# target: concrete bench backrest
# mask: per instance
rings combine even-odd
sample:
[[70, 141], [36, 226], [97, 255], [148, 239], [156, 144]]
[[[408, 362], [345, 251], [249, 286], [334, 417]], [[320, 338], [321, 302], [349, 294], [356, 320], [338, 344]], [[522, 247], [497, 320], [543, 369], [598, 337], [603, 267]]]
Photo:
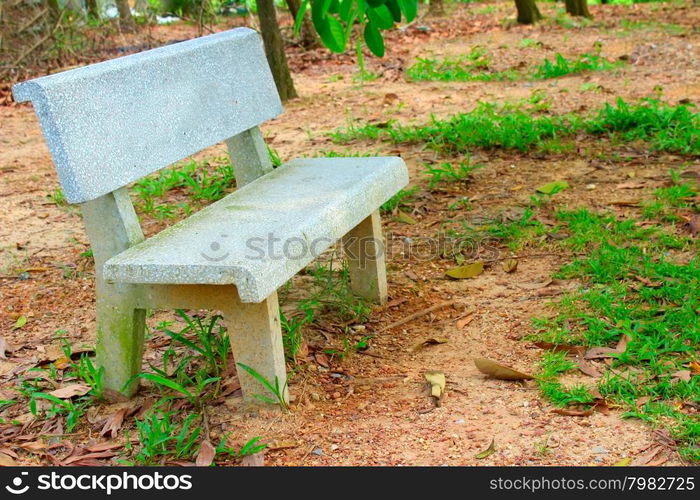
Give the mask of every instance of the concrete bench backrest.
[[39, 118], [66, 198], [73, 203], [82, 203], [102, 196], [199, 151], [259, 125], [281, 113], [282, 107], [258, 34], [247, 28], [237, 29], [166, 46], [140, 53], [20, 83], [12, 88], [17, 102], [31, 101]]

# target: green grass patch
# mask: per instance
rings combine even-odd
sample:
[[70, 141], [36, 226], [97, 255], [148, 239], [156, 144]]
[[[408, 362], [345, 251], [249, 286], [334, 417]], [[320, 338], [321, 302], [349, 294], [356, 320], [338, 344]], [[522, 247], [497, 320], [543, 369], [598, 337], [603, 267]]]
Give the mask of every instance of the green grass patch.
[[[443, 118], [432, 116], [429, 122], [423, 125], [406, 125], [393, 121], [381, 127], [373, 124], [352, 124], [344, 130], [337, 130], [330, 135], [334, 141], [341, 143], [359, 139], [387, 140], [395, 144], [412, 143], [424, 143], [429, 147], [441, 153], [449, 154], [466, 153], [475, 148], [486, 149], [498, 148], [528, 151], [534, 148], [549, 148], [560, 143], [552, 142], [584, 133], [596, 136], [604, 135], [618, 142], [645, 141], [655, 150], [691, 154], [700, 154], [700, 114], [683, 105], [671, 106], [652, 99], [645, 99], [633, 105], [619, 98], [615, 104], [607, 104], [596, 113], [586, 116], [574, 113], [552, 116], [539, 114], [521, 106], [512, 107], [481, 103], [472, 111]], [[558, 145], [558, 152], [564, 151]]]
[[[566, 296], [556, 304], [557, 314], [554, 318], [538, 319], [533, 322], [538, 331], [532, 338], [557, 344], [580, 345], [588, 347], [615, 347], [623, 338], [627, 343], [622, 351], [611, 355], [612, 363], [598, 382], [597, 389], [608, 402], [626, 408], [625, 417], [635, 417], [669, 429], [678, 443], [681, 456], [690, 461], [700, 460], [700, 427], [697, 423], [697, 405], [700, 401], [700, 376], [693, 374], [691, 363], [698, 363], [700, 339], [700, 259], [697, 255], [698, 242], [678, 233], [675, 226], [644, 223], [635, 218], [617, 218], [610, 214], [592, 212], [586, 209], [556, 211], [557, 221], [569, 236], [560, 243], [580, 255], [557, 272], [555, 278], [579, 280], [582, 284], [579, 290]], [[540, 389], [557, 406], [584, 405], [594, 402], [590, 392], [583, 386], [563, 387], [557, 379], [559, 375], [574, 368], [563, 353], [546, 353], [541, 364]], [[696, 192], [692, 186], [676, 184], [656, 191], [655, 199], [668, 208], [698, 209], [697, 205], [690, 206], [686, 195]], [[510, 233], [503, 233], [503, 237], [518, 237], [522, 231], [521, 226], [512, 222]]]
[[570, 59], [557, 52], [552, 62], [546, 57], [540, 65], [521, 72], [513, 68], [502, 71], [495, 71], [491, 69], [491, 59], [481, 47], [474, 47], [468, 55], [438, 59], [428, 58], [417, 58], [416, 62], [406, 70], [406, 76], [411, 81], [510, 81], [522, 79], [533, 80], [546, 80], [586, 72], [611, 70], [624, 65], [623, 61], [610, 62], [598, 53], [585, 53]]
[[587, 53], [579, 56], [574, 59], [568, 59], [557, 52], [553, 61], [546, 58], [541, 65], [536, 68], [534, 73], [533, 78], [542, 80], [547, 79], [557, 78], [569, 75], [582, 73], [586, 72], [610, 70], [619, 67], [624, 64], [622, 61], [612, 63], [598, 54], [593, 54]]
[[417, 62], [406, 70], [407, 77], [412, 81], [492, 81], [515, 80], [520, 76], [516, 70], [510, 70], [502, 72], [487, 71], [491, 63], [491, 59], [483, 48], [478, 46], [471, 49], [468, 55], [440, 59], [422, 58], [417, 58]]

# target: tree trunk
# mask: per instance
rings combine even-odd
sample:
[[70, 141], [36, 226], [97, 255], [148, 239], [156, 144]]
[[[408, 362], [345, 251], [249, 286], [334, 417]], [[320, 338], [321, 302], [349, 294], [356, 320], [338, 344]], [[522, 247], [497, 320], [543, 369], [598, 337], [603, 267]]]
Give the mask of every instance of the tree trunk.
[[284, 101], [297, 97], [297, 94], [290, 73], [284, 49], [284, 45], [277, 21], [274, 3], [274, 0], [257, 0], [258, 15], [260, 23], [267, 59], [271, 69], [280, 98]]
[[56, 20], [60, 16], [61, 8], [58, 2], [58, 0], [47, 0], [47, 4], [49, 11], [50, 16], [52, 20]]
[[445, 15], [444, 5], [443, 0], [430, 0], [429, 4], [428, 15], [433, 16], [441, 16]]
[[84, 12], [81, 0], [64, 0], [64, 4], [65, 8], [72, 11], [76, 13], [83, 14]]
[[100, 17], [100, 13], [98, 7], [98, 1], [96, 0], [86, 0], [86, 4], [87, 12], [88, 16], [93, 18], [95, 19], [99, 19]]
[[587, 0], [565, 0], [566, 11], [569, 15], [581, 17], [592, 18], [587, 6]]
[[135, 31], [136, 26], [131, 14], [130, 8], [128, 0], [115, 0], [119, 14], [119, 20], [122, 31], [130, 32]]
[[520, 24], [533, 24], [543, 18], [534, 0], [515, 0], [517, 12], [517, 22]]
[[[301, 24], [299, 33], [301, 45], [306, 49], [312, 49], [320, 46], [318, 37], [309, 17], [305, 14]], [[300, 0], [286, 0], [286, 3], [290, 11], [291, 16], [295, 21], [300, 7]]]

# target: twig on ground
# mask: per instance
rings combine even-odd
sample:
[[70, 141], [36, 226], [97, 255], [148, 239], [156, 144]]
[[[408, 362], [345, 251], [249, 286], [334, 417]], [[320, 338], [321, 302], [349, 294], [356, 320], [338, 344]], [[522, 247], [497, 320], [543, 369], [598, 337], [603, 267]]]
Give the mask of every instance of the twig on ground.
[[441, 302], [426, 309], [413, 314], [406, 317], [387, 326], [378, 331], [378, 334], [402, 325], [435, 311], [458, 303], [458, 300], [451, 300], [449, 301]]

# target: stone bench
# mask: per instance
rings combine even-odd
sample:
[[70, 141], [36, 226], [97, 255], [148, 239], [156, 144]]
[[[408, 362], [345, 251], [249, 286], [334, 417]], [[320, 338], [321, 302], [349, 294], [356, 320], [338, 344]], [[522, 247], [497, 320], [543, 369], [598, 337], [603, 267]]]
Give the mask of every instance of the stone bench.
[[[396, 157], [298, 159], [273, 169], [258, 125], [281, 114], [282, 108], [257, 32], [240, 28], [20, 83], [13, 87], [14, 100], [33, 102], [67, 201], [82, 204], [83, 218], [96, 262], [97, 360], [104, 369], [104, 386], [111, 397], [130, 396], [138, 389], [135, 377], [141, 370], [146, 309], [206, 309], [222, 311], [228, 329], [235, 361], [250, 366], [270, 381], [287, 379], [276, 290], [340, 238], [347, 253], [352, 291], [380, 304], [387, 299], [386, 277], [378, 208], [409, 181], [404, 161]], [[235, 172], [238, 190], [148, 239], [144, 238], [126, 185], [199, 151], [225, 140]], [[264, 392], [264, 388], [244, 370], [237, 371], [245, 398]]]

